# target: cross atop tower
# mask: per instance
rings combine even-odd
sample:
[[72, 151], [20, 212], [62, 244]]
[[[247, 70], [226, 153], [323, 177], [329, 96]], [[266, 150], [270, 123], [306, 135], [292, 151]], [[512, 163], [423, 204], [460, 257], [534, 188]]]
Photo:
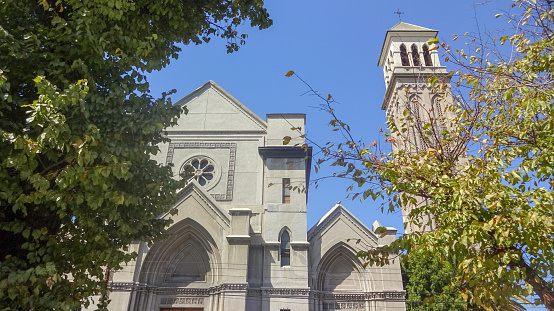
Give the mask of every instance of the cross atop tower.
[[399, 18], [400, 23], [401, 21], [401, 16], [400, 15], [405, 13], [403, 11], [402, 13], [399, 9], [395, 12], [392, 13], [397, 14], [398, 14]]

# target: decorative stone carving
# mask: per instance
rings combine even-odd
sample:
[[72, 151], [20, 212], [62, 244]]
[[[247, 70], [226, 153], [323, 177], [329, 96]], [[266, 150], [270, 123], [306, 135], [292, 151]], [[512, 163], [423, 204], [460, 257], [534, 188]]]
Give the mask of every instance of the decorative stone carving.
[[216, 200], [221, 201], [231, 201], [233, 198], [233, 193], [236, 157], [236, 151], [237, 145], [236, 143], [218, 142], [171, 142], [169, 145], [167, 154], [166, 159], [166, 165], [173, 163], [173, 158], [175, 149], [192, 149], [190, 148], [199, 149], [208, 149], [225, 148], [229, 149], [229, 159], [227, 175], [227, 179], [226, 192], [223, 194], [211, 194]]
[[167, 298], [161, 298], [161, 305], [203, 305], [204, 303], [204, 298], [200, 298], [180, 297], [171, 297]]
[[348, 310], [359, 309], [365, 309], [365, 303], [361, 302], [324, 302], [323, 305], [323, 309], [326, 310], [343, 310], [350, 309]]
[[214, 161], [210, 157], [204, 156], [196, 156], [187, 160], [182, 166], [180, 170], [180, 176], [186, 176], [188, 180], [194, 179], [202, 186], [209, 188], [217, 183], [219, 179], [221, 173]]

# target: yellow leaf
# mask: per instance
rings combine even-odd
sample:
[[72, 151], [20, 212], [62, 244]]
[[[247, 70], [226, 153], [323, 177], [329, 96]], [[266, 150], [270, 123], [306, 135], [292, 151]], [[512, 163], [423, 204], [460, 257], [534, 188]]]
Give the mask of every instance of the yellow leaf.
[[330, 100], [332, 98], [331, 94], [328, 94], [328, 96], [327, 100]]
[[289, 136], [285, 136], [283, 139], [283, 145], [285, 145], [289, 144], [292, 138]]
[[286, 73], [286, 77], [290, 77], [296, 73], [294, 71], [290, 71]]
[[436, 155], [436, 150], [432, 148], [428, 148], [427, 151], [427, 156], [430, 157], [435, 157]]

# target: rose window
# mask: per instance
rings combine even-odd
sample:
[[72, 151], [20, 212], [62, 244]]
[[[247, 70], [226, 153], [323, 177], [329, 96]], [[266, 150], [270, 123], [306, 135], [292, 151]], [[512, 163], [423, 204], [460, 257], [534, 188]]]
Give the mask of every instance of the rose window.
[[217, 171], [215, 163], [210, 158], [203, 156], [197, 156], [186, 161], [182, 168], [182, 174], [189, 180], [194, 179], [202, 186], [208, 185], [215, 179]]

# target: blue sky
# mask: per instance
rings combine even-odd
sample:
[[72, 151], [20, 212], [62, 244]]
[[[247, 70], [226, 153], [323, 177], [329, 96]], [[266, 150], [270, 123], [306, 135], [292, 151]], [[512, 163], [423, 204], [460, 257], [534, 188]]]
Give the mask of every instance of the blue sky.
[[[175, 88], [178, 93], [172, 97], [175, 102], [209, 80], [216, 82], [255, 113], [264, 119], [267, 113], [307, 113], [307, 132], [310, 138], [320, 142], [327, 142], [330, 134], [328, 114], [312, 108], [320, 103], [315, 98], [301, 95], [308, 89], [297, 79], [284, 77], [286, 72], [293, 70], [320, 92], [325, 94], [330, 93], [340, 104], [336, 108], [340, 116], [350, 124], [355, 136], [370, 142], [378, 138], [378, 128], [385, 125], [385, 113], [380, 109], [385, 91], [382, 70], [377, 63], [386, 30], [398, 23], [397, 9], [405, 13], [400, 16], [404, 22], [438, 30], [441, 41], [449, 42], [453, 35], [476, 31], [478, 24], [481, 31], [489, 31], [505, 26], [502, 19], [495, 19], [493, 15], [508, 8], [509, 1], [491, 1], [486, 5], [474, 6], [472, 1], [441, 1], [433, 0], [417, 1], [307, 0], [300, 1], [280, 0], [265, 3], [274, 22], [273, 26], [266, 30], [244, 27], [243, 31], [249, 34], [247, 42], [238, 52], [226, 54], [225, 41], [214, 39], [208, 44], [185, 46], [177, 59], [161, 71], [148, 75], [153, 96]], [[308, 227], [312, 226], [339, 200], [361, 220], [369, 226], [377, 219], [385, 226], [393, 226], [403, 232], [401, 214], [381, 214], [379, 203], [368, 200], [362, 203], [345, 199], [346, 189], [349, 184], [335, 180], [330, 180], [310, 189], [308, 205]], [[312, 173], [313, 179], [324, 175]], [[457, 40], [454, 45], [462, 45], [463, 41]]]

